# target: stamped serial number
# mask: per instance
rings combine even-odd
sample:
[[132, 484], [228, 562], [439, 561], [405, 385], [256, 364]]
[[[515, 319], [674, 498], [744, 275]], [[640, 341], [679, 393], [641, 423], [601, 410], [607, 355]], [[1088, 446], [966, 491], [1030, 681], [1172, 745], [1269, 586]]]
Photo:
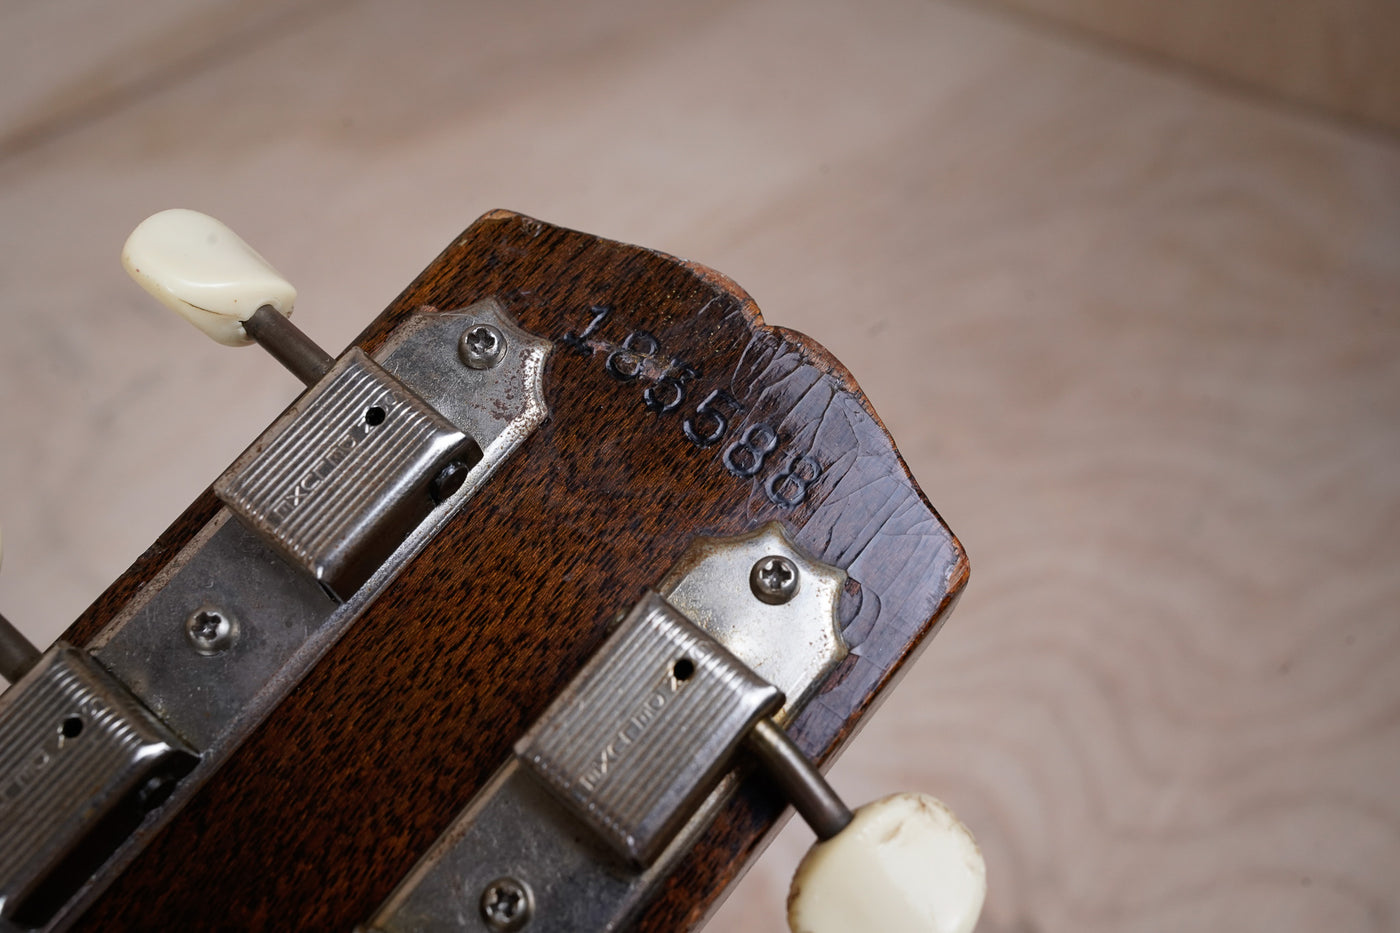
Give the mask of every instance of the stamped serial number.
[[[748, 409], [726, 386], [710, 390], [684, 417], [679, 428], [688, 442], [701, 449], [724, 444], [721, 461], [727, 471], [738, 478], [758, 478], [770, 501], [781, 507], [793, 507], [803, 502], [824, 471], [814, 453], [787, 449], [776, 428], [765, 421], [750, 422], [740, 430], [735, 429]], [[642, 404], [660, 417], [685, 409], [694, 382], [700, 380], [700, 372], [679, 356], [667, 354], [656, 336], [642, 329], [631, 329], [619, 344], [608, 343], [599, 333], [611, 314], [611, 307], [596, 305], [588, 309], [591, 319], [579, 333], [567, 332], [561, 343], [586, 357], [604, 351], [604, 369], [619, 383], [643, 383]]]

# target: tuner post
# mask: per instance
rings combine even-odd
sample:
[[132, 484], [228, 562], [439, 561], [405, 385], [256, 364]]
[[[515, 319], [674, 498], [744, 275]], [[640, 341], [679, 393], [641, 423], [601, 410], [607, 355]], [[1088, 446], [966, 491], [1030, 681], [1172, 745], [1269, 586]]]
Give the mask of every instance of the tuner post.
[[244, 324], [244, 331], [274, 358], [308, 387], [314, 385], [329, 372], [334, 362], [333, 358], [285, 316], [269, 305], [262, 305]]
[[0, 614], [0, 676], [11, 683], [15, 683], [36, 664], [41, 655], [38, 649], [11, 623]]
[[[0, 676], [11, 683], [17, 682], [39, 660], [41, 653], [16, 627], [0, 613]], [[3, 538], [0, 536], [0, 562], [3, 562]]]
[[789, 894], [789, 927], [802, 933], [845, 933], [876, 929], [890, 933], [972, 933], [985, 897], [985, 863], [972, 835], [944, 804], [930, 796], [914, 793], [894, 794], [851, 812], [814, 765], [784, 731], [769, 718], [761, 718], [745, 736], [745, 744], [818, 838], [796, 871]]
[[746, 745], [777, 784], [794, 808], [822, 842], [833, 838], [851, 823], [853, 814], [822, 775], [784, 731], [768, 717], [757, 721], [745, 738]]

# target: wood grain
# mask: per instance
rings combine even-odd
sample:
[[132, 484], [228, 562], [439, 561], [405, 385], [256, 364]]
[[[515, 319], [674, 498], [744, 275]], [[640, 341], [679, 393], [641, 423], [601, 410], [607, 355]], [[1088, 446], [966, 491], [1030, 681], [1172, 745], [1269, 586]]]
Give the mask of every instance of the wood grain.
[[[911, 480], [882, 426], [840, 364], [802, 335], [764, 327], [751, 299], [729, 280], [701, 267], [498, 211], [482, 219], [452, 244], [356, 342], [370, 352], [411, 312], [450, 311], [495, 296], [526, 329], [556, 342], [543, 385], [551, 416], [448, 528], [391, 584], [345, 637], [144, 850], [78, 923], [84, 929], [197, 928], [213, 922], [243, 929], [275, 924], [298, 929], [346, 929], [366, 919], [502, 762], [517, 739], [605, 637], [608, 621], [666, 575], [696, 536], [730, 536], [780, 520], [800, 547], [852, 577], [839, 622], [852, 652], [790, 728], [795, 739], [814, 758], [825, 761], [852, 733], [858, 719], [945, 615], [968, 577], [963, 551]], [[641, 929], [690, 929], [736, 876], [781, 812], [782, 802], [753, 778], [677, 871], [640, 923]], [[718, 388], [742, 405], [719, 444], [692, 443], [681, 430], [684, 417]], [[84, 644], [161, 563], [153, 554], [124, 576], [64, 636]], [[159, 553], [173, 554], [206, 511], [207, 494], [166, 536]], [[775, 434], [776, 450], [735, 458], [736, 451], [761, 424]], [[821, 466], [804, 490], [781, 478], [800, 455]], [[618, 360], [642, 332], [658, 349]], [[689, 387], [673, 411], [668, 376]], [[581, 335], [600, 307], [609, 313], [585, 341]]]
[[[1400, 600], [1400, 368], [1400, 150], [1392, 140], [1145, 60], [977, 6], [924, 0], [683, 5], [413, 4], [361, 0], [242, 45], [0, 162], [0, 517], [7, 539], [0, 608], [39, 641], [52, 640], [133, 561], [298, 390], [270, 359], [218, 349], [153, 307], [117, 268], [116, 249], [139, 218], [166, 205], [198, 207], [225, 218], [299, 285], [299, 322], [330, 349], [343, 347], [469, 219], [496, 205], [700, 260], [740, 280], [775, 322], [815, 336], [855, 372], [919, 479], [965, 543], [978, 571], [954, 617], [830, 773], [852, 802], [912, 787], [946, 798], [976, 832], [990, 864], [985, 931], [1390, 930], [1399, 926], [1400, 655], [1393, 608]], [[15, 3], [0, 8], [0, 94], [22, 94], [30, 76], [12, 68], [36, 47], [55, 65], [54, 86], [78, 87], [96, 67], [81, 23], [11, 29]], [[733, 931], [780, 931], [787, 876], [812, 837], [797, 824], [784, 831], [710, 926]]]
[[1298, 0], [1280, 4], [1265, 0], [1181, 0], [1170, 4], [1116, 0], [992, 0], [997, 4], [1111, 41], [1127, 50], [1161, 56], [1200, 73], [1243, 83], [1262, 92], [1344, 118], [1360, 120], [1390, 132], [1400, 131], [1400, 60], [1394, 52], [1400, 45], [1400, 9], [1386, 0]]

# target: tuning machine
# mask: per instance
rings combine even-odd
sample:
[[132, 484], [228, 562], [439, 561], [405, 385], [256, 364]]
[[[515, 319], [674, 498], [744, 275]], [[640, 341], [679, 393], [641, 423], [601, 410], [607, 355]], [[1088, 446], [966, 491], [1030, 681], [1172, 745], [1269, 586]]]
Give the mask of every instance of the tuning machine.
[[[921, 794], [896, 794], [851, 812], [784, 729], [848, 651], [835, 625], [837, 599], [846, 574], [797, 550], [775, 522], [750, 536], [698, 540], [666, 579], [633, 607], [574, 678], [514, 745], [514, 754], [426, 854], [364, 929], [378, 933], [418, 930], [536, 930], [540, 932], [624, 928], [703, 832], [755, 762], [772, 778], [819, 838], [796, 874], [789, 900], [789, 922], [796, 933], [968, 933], [976, 923], [985, 891], [985, 868], [974, 840], [944, 805]], [[786, 569], [781, 599], [758, 579], [774, 563]]]
[[[447, 309], [410, 309], [371, 355], [353, 345], [334, 359], [288, 321], [296, 290], [223, 223], [189, 210], [156, 214], [138, 226], [125, 243], [123, 265], [145, 289], [222, 345], [262, 344], [308, 387], [212, 485], [222, 506], [79, 647], [60, 640], [41, 654], [12, 626], [0, 619], [0, 671], [13, 685], [0, 694], [0, 929], [61, 927], [125, 867], [165, 820], [169, 820], [405, 566], [451, 521], [548, 415], [541, 382], [552, 343], [520, 327], [502, 303], [488, 296]], [[487, 330], [500, 337], [489, 366], [472, 366], [460, 347], [468, 335]]]
[[[121, 256], [126, 271], [148, 292], [222, 345], [238, 346], [258, 342], [309, 387], [324, 377], [334, 363], [331, 357], [289, 320], [297, 290], [241, 238], [218, 220], [193, 210], [171, 209], [146, 218], [128, 237]], [[0, 614], [0, 676], [14, 684], [40, 659], [40, 651], [11, 623]]]
[[148, 292], [220, 344], [236, 346], [257, 342], [309, 387], [307, 392], [214, 483], [214, 490], [236, 516], [278, 550], [287, 561], [307, 572], [335, 599], [343, 602], [365, 582], [434, 508], [455, 491], [484, 455], [476, 439], [373, 359], [354, 346], [335, 360], [289, 320], [297, 291], [266, 260], [219, 220], [191, 210], [172, 208], [149, 217], [132, 232], [121, 254], [126, 271]]

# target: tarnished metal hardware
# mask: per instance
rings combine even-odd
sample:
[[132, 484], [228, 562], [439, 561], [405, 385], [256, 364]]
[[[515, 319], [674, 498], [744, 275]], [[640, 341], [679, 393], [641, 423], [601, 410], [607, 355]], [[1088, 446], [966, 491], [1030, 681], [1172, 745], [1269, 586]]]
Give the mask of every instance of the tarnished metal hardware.
[[756, 562], [751, 569], [749, 578], [751, 591], [762, 601], [771, 605], [780, 605], [792, 599], [799, 589], [801, 577], [797, 567], [787, 558], [780, 555], [768, 555]]
[[[784, 708], [774, 717], [781, 723], [787, 722], [849, 651], [837, 624], [838, 598], [847, 578], [844, 571], [808, 558], [791, 543], [780, 524], [772, 522], [747, 535], [730, 538], [699, 538], [688, 549], [657, 589], [674, 606], [723, 645], [763, 679], [779, 688], [787, 698]], [[783, 600], [762, 599], [754, 592], [751, 581], [754, 569], [766, 561], [779, 561], [792, 568], [794, 588]]]
[[782, 706], [782, 693], [758, 677], [655, 593], [646, 596], [515, 747], [517, 756], [618, 854], [637, 866], [649, 865], [709, 790], [752, 723]]
[[16, 685], [0, 696], [0, 918], [23, 927], [42, 926], [86, 879], [86, 873], [112, 852], [195, 764], [193, 752], [113, 678], [78, 650], [58, 642]]
[[[414, 315], [398, 327], [376, 354], [378, 364], [481, 447], [484, 457], [463, 476], [438, 477], [441, 500], [345, 603], [337, 605], [308, 573], [295, 569], [263, 537], [223, 509], [89, 645], [92, 654], [208, 760], [216, 760], [263, 715], [411, 558], [416, 554], [544, 419], [543, 366], [552, 344], [519, 328], [497, 301], [489, 300], [456, 312]], [[208, 604], [238, 620], [239, 634], [235, 644], [209, 657], [192, 652], [183, 625], [190, 615]], [[485, 322], [506, 334], [510, 348], [500, 365], [486, 372], [465, 368], [456, 354], [461, 331]]]
[[470, 473], [470, 469], [466, 464], [454, 461], [449, 463], [441, 469], [430, 485], [430, 491], [435, 503], [440, 503], [452, 497], [464, 484]]
[[[328, 596], [311, 576], [291, 566], [265, 539], [222, 509], [162, 572], [87, 646], [94, 658], [116, 676], [164, 722], [207, 758], [229, 742], [230, 734], [258, 704], [270, 705], [291, 686], [288, 675], [307, 646], [336, 632], [336, 623], [345, 609]], [[199, 613], [211, 609], [237, 623], [237, 638], [205, 647], [190, 627], [200, 625]]]
[[[643, 652], [622, 653], [629, 642], [619, 634], [658, 604], [649, 600], [633, 611], [586, 668], [595, 672], [614, 664], [627, 670], [613, 686], [614, 708], [595, 717], [583, 714], [586, 692], [601, 702], [609, 691], [601, 680], [589, 692], [582, 673], [540, 721], [551, 721], [561, 744], [590, 732], [592, 739], [572, 742], [579, 754], [563, 779], [544, 779], [536, 765], [524, 763], [538, 740], [539, 723], [517, 746], [517, 756], [506, 763], [419, 861], [363, 929], [368, 933], [492, 930], [476, 908], [477, 892], [503, 875], [518, 880], [533, 892], [529, 931], [606, 931], [624, 928], [692, 846], [739, 784], [728, 735], [747, 714], [715, 709], [691, 719], [669, 745], [646, 734], [658, 727], [627, 704], [641, 693], [635, 683], [663, 685], [646, 677], [669, 657], [675, 676], [676, 655], [654, 650], [649, 663], [637, 663]], [[726, 649], [750, 686], [780, 677], [797, 691], [773, 717], [791, 719], [848, 651], [836, 625], [837, 600], [846, 575], [797, 551], [776, 522], [740, 538], [697, 540], [659, 588], [669, 594], [662, 616], [681, 630], [708, 635]], [[722, 760], [699, 792], [669, 796], [677, 810], [665, 822], [681, 824], [667, 840], [658, 835], [650, 863], [639, 865], [628, 846], [618, 844], [624, 822], [595, 804], [594, 790], [568, 791], [589, 775], [585, 749], [593, 748], [592, 769], [635, 790], [663, 780], [668, 769], [708, 770], [714, 753]], [[758, 560], [777, 555], [794, 563], [803, 583], [788, 602], [776, 605], [759, 600], [746, 583]], [[834, 826], [840, 815], [817, 785], [820, 775], [809, 765], [791, 783], [807, 786], [810, 807]], [[778, 727], [761, 715], [740, 733], [750, 746], [757, 730]], [[622, 727], [599, 747], [602, 721]], [[656, 716], [676, 715], [677, 706], [663, 703]], [[651, 762], [640, 761], [639, 746], [653, 753]], [[639, 646], [663, 644], [632, 634]], [[604, 796], [630, 799], [614, 790]]]
[[205, 656], [213, 656], [232, 647], [238, 638], [239, 628], [236, 619], [227, 612], [215, 606], [203, 605], [187, 618], [185, 625], [186, 634], [194, 650]]
[[[545, 418], [547, 408], [543, 394], [543, 367], [553, 345], [550, 341], [522, 329], [498, 300], [491, 298], [456, 312], [415, 314], [394, 330], [374, 358], [452, 423], [476, 440], [484, 454], [482, 461], [471, 469], [463, 495], [472, 494]], [[460, 334], [480, 324], [492, 328], [501, 336], [500, 355], [494, 366], [479, 370], [464, 366], [457, 349]]]
[[306, 571], [340, 601], [355, 591], [436, 505], [431, 487], [448, 463], [470, 468], [483, 457], [477, 443], [358, 349], [352, 348], [245, 452], [214, 485], [215, 492], [241, 520], [264, 537], [292, 564]]
[[[457, 311], [414, 314], [398, 326], [373, 356], [376, 364], [482, 450], [482, 459], [463, 472], [448, 463], [434, 473], [423, 470], [429, 485], [428, 512], [342, 603], [329, 597], [310, 573], [291, 565], [269, 539], [235, 518], [230, 508], [221, 509], [87, 646], [92, 657], [200, 756], [193, 770], [181, 780], [166, 803], [149, 815], [141, 833], [126, 839], [104, 863], [100, 857], [87, 867], [90, 879], [41, 929], [58, 930], [79, 914], [131, 859], [155, 830], [169, 819], [439, 530], [452, 519], [548, 415], [542, 388], [544, 366], [553, 344], [520, 328], [497, 301], [487, 300]], [[477, 324], [489, 324], [505, 336], [506, 348], [498, 364], [487, 370], [470, 370], [457, 355], [461, 332]], [[186, 623], [204, 607], [215, 607], [237, 624], [237, 637], [213, 653], [199, 652]]]
[[488, 883], [482, 893], [480, 901], [480, 914], [492, 930], [515, 931], [524, 928], [533, 914], [533, 895], [528, 885], [512, 877], [501, 877]]
[[488, 324], [477, 324], [464, 329], [459, 342], [459, 354], [463, 362], [469, 367], [476, 370], [482, 370], [491, 368], [498, 364], [506, 348], [506, 340], [498, 329]]

